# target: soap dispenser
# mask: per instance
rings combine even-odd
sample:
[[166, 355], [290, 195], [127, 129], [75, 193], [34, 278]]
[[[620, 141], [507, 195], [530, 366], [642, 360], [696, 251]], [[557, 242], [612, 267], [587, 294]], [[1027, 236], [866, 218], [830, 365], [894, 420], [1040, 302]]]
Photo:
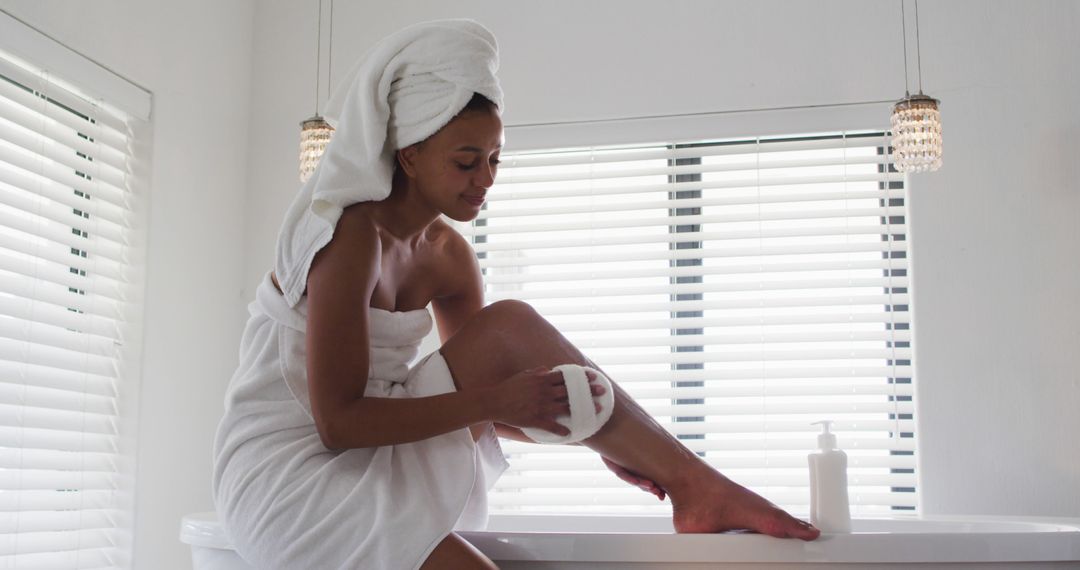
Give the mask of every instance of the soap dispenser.
[[851, 522], [847, 489], [847, 454], [838, 448], [836, 435], [830, 432], [831, 421], [818, 421], [811, 425], [823, 425], [823, 431], [818, 436], [819, 450], [809, 455], [811, 503], [810, 522], [824, 533], [847, 533], [851, 531]]

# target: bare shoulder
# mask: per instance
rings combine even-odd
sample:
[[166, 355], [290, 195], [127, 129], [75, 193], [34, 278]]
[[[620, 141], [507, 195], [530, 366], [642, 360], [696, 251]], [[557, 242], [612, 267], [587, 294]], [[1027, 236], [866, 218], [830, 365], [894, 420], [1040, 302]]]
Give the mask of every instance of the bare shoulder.
[[432, 246], [433, 264], [436, 269], [441, 285], [437, 293], [438, 297], [454, 296], [476, 288], [481, 279], [481, 273], [476, 254], [468, 240], [449, 224], [441, 219], [437, 219], [429, 228], [428, 239]]
[[333, 237], [358, 238], [367, 238], [377, 244], [379, 239], [377, 226], [370, 212], [370, 205], [366, 203], [357, 203], [344, 208], [338, 222]]
[[477, 257], [468, 240], [449, 224], [442, 220], [438, 220], [437, 224], [433, 223], [431, 242], [438, 244], [434, 252], [436, 272], [439, 284], [432, 302], [440, 337], [444, 343], [455, 334], [471, 318], [484, 307], [484, 289], [482, 273]]
[[339, 219], [330, 242], [315, 255], [308, 277], [309, 290], [316, 281], [323, 281], [328, 286], [351, 288], [358, 285], [362, 288], [369, 290], [378, 279], [381, 251], [381, 242], [377, 227], [367, 208], [359, 204], [344, 209]]
[[427, 236], [435, 251], [445, 258], [449, 258], [456, 263], [475, 259], [475, 254], [467, 239], [445, 221], [437, 218], [429, 227]]

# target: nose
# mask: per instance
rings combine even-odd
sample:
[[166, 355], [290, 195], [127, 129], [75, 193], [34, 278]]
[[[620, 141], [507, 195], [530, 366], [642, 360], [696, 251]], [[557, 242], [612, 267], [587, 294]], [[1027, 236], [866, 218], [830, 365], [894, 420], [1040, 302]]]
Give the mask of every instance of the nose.
[[489, 163], [485, 163], [477, 169], [477, 174], [473, 182], [479, 187], [487, 189], [493, 185], [496, 174], [496, 166]]

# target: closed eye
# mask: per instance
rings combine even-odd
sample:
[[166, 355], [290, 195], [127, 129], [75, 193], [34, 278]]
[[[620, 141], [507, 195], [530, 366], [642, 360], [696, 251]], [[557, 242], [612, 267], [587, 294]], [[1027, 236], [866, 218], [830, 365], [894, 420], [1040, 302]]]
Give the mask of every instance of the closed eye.
[[[474, 168], [478, 165], [478, 162], [470, 164], [455, 163], [460, 170], [466, 171], [470, 170]], [[490, 162], [492, 166], [497, 166], [502, 162], [497, 159], [492, 159]]]

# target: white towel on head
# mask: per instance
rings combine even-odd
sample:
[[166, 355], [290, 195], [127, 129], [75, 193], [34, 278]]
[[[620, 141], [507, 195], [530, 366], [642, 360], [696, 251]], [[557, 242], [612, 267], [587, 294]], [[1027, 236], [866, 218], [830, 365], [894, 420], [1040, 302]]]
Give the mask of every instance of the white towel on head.
[[492, 33], [474, 20], [458, 19], [427, 22], [410, 26], [376, 43], [344, 79], [327, 106], [325, 119], [336, 128], [318, 167], [289, 208], [278, 237], [274, 270], [288, 305], [294, 307], [304, 293], [309, 267], [316, 253], [329, 242], [344, 207], [360, 202], [383, 200], [390, 194], [396, 151], [430, 137], [457, 115], [477, 92], [503, 109], [502, 92], [495, 74], [498, 67], [498, 46]]

